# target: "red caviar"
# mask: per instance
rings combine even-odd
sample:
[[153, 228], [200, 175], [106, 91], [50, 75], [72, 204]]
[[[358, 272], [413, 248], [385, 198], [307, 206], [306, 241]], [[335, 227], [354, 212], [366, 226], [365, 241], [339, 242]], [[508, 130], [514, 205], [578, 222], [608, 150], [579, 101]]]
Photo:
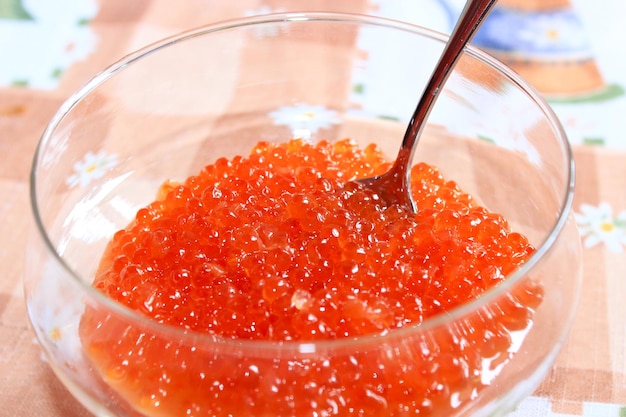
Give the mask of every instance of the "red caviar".
[[[282, 144], [259, 143], [247, 157], [221, 158], [181, 184], [167, 183], [160, 187], [158, 200], [139, 210], [133, 223], [113, 236], [100, 265], [93, 285], [105, 295], [160, 323], [228, 339], [286, 342], [346, 339], [416, 325], [468, 302], [498, 284], [534, 252], [524, 236], [510, 230], [505, 218], [476, 205], [454, 182], [445, 180], [435, 167], [420, 162], [412, 169], [411, 178], [418, 214], [382, 203], [374, 193], [348, 181], [385, 172], [390, 166], [373, 144], [362, 150], [349, 140], [311, 144], [296, 139]], [[493, 373], [514, 354], [512, 334], [530, 327], [533, 309], [541, 302], [541, 287], [529, 281], [517, 286], [498, 302], [450, 327], [415, 338], [390, 338], [399, 346], [373, 346], [345, 354], [304, 356], [291, 360], [257, 357], [231, 359], [228, 352], [205, 350], [192, 344], [166, 340], [105, 313], [88, 308], [81, 323], [81, 337], [94, 364], [108, 384], [136, 409], [153, 416], [308, 415], [451, 415], [489, 383], [486, 370]]]

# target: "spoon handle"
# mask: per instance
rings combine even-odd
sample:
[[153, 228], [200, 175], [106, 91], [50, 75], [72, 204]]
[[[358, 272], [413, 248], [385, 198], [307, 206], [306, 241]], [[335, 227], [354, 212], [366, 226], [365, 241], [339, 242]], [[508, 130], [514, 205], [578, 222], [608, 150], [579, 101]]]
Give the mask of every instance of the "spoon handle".
[[382, 200], [389, 204], [396, 204], [407, 208], [415, 212], [417, 208], [411, 194], [410, 180], [411, 162], [418, 141], [430, 112], [444, 85], [461, 55], [463, 50], [473, 37], [484, 19], [498, 0], [467, 0], [465, 6], [453, 31], [410, 120], [397, 156], [395, 161], [389, 170], [382, 175], [357, 180], [357, 182], [375, 191]]
[[460, 57], [462, 51], [471, 40], [484, 19], [498, 0], [468, 0], [438, 62], [410, 120], [401, 145], [399, 154], [393, 167], [403, 167], [408, 170], [415, 148], [415, 143], [421, 134], [434, 103], [437, 99], [443, 86], [447, 80]]

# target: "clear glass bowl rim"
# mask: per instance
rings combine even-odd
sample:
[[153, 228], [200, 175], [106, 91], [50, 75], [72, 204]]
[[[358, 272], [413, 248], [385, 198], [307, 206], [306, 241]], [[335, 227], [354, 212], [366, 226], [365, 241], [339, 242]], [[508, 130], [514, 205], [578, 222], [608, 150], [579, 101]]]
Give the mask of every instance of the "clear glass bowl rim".
[[466, 47], [465, 54], [498, 72], [521, 90], [536, 104], [556, 132], [565, 152], [565, 158], [569, 161], [566, 185], [564, 190], [559, 214], [549, 234], [526, 263], [507, 278], [499, 285], [472, 301], [455, 308], [448, 312], [428, 319], [421, 323], [378, 334], [370, 334], [351, 338], [316, 341], [267, 341], [230, 339], [158, 323], [107, 297], [86, 282], [73, 270], [56, 250], [41, 219], [37, 196], [37, 168], [43, 152], [57, 127], [71, 110], [94, 90], [126, 67], [143, 58], [169, 46], [193, 38], [240, 27], [293, 22], [318, 22], [322, 21], [374, 26], [383, 28], [410, 32], [445, 44], [448, 38], [446, 34], [413, 24], [386, 18], [361, 14], [330, 12], [290, 12], [270, 14], [222, 21], [181, 32], [148, 45], [129, 54], [102, 70], [68, 98], [59, 108], [45, 128], [35, 150], [30, 173], [30, 201], [37, 231], [47, 250], [70, 277], [78, 283], [89, 297], [116, 314], [168, 338], [184, 342], [220, 345], [225, 348], [249, 349], [253, 351], [272, 351], [309, 353], [383, 343], [389, 339], [408, 338], [439, 326], [444, 326], [482, 307], [506, 292], [526, 275], [550, 250], [558, 238], [567, 221], [573, 202], [575, 178], [574, 158], [567, 136], [559, 120], [551, 108], [534, 87], [502, 62], [471, 45]]

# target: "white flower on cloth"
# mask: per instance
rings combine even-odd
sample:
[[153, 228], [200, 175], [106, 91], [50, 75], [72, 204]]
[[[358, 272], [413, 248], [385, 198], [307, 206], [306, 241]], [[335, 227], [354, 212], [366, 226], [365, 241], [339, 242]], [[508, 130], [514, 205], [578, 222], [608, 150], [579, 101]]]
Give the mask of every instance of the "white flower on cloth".
[[310, 139], [311, 135], [321, 129], [328, 128], [340, 122], [336, 111], [329, 109], [325, 106], [317, 105], [300, 104], [293, 106], [283, 106], [269, 114], [276, 125], [284, 125], [290, 127], [294, 138]]
[[575, 213], [575, 217], [585, 248], [590, 248], [602, 243], [612, 252], [620, 252], [626, 244], [626, 209], [614, 216], [612, 207], [607, 203], [604, 202], [597, 206], [586, 204], [582, 204], [579, 213]]
[[50, 259], [44, 265], [41, 271], [43, 278], [31, 290], [28, 296], [30, 300], [27, 304], [27, 311], [33, 324], [33, 328], [37, 336], [36, 343], [40, 345], [45, 354], [40, 357], [46, 362], [50, 359], [55, 364], [65, 366], [72, 372], [82, 372], [73, 366], [81, 357], [82, 348], [78, 331], [80, 320], [84, 311], [84, 303], [76, 293], [75, 283], [70, 280], [64, 282], [62, 277], [68, 274], [60, 263]]
[[80, 185], [81, 186], [87, 186], [91, 181], [102, 177], [107, 170], [117, 165], [117, 156], [114, 154], [109, 154], [104, 151], [100, 151], [97, 153], [88, 152], [81, 161], [76, 162], [73, 167], [74, 169], [74, 174], [67, 178], [67, 182], [68, 186], [73, 187]]

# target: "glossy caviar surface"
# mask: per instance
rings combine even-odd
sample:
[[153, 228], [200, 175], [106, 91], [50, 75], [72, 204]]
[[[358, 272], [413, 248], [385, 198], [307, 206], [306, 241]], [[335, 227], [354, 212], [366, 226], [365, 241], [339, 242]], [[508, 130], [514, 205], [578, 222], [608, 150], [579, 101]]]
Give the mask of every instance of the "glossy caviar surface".
[[[529, 257], [533, 250], [524, 236], [510, 230], [505, 219], [476, 205], [454, 182], [444, 179], [437, 169], [422, 162], [412, 169], [411, 180], [418, 213], [412, 213], [380, 201], [372, 192], [348, 181], [383, 173], [390, 165], [373, 145], [361, 149], [349, 140], [311, 144], [297, 139], [281, 144], [258, 143], [249, 156], [218, 160], [182, 183], [167, 182], [160, 188], [157, 200], [139, 211], [133, 223], [113, 237], [100, 264], [94, 286], [109, 297], [158, 322], [227, 339], [290, 342], [348, 339], [362, 335], [387, 334], [392, 330], [422, 323], [473, 299], [498, 284]], [[541, 300], [541, 288], [529, 281], [517, 286], [489, 308], [459, 320], [454, 329], [434, 330], [426, 336], [389, 339], [388, 346], [372, 343], [352, 352], [328, 352], [282, 360], [263, 357], [229, 357], [235, 353], [165, 340], [113, 317], [88, 308], [81, 323], [81, 337], [106, 382], [137, 410], [153, 415], [446, 415], [476, 397], [477, 393], [513, 354], [513, 335], [531, 325], [532, 312]]]

